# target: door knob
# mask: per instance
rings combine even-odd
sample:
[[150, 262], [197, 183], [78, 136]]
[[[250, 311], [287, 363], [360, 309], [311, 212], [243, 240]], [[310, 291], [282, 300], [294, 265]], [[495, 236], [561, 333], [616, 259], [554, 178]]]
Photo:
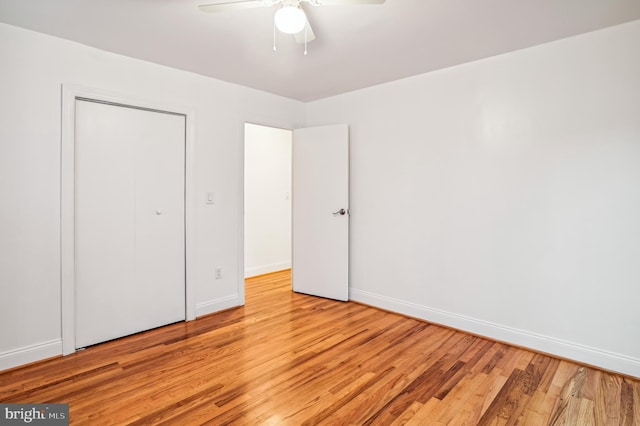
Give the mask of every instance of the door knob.
[[156, 211], [156, 215], [162, 215], [163, 211], [162, 209], [157, 209]]
[[341, 209], [337, 211], [332, 213], [334, 215], [344, 215], [348, 212], [344, 209]]

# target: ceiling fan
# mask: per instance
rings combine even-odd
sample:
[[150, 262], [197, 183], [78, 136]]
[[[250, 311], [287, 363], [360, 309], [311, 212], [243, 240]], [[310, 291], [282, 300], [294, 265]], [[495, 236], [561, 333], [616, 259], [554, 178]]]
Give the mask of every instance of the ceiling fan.
[[279, 6], [274, 16], [274, 50], [276, 50], [275, 43], [275, 32], [276, 28], [280, 31], [287, 34], [292, 34], [297, 42], [305, 44], [305, 56], [306, 54], [306, 44], [315, 39], [315, 35], [310, 25], [307, 17], [304, 11], [301, 7], [301, 3], [307, 3], [313, 6], [346, 5], [371, 4], [382, 4], [386, 0], [200, 0], [196, 2], [200, 11], [212, 13], [243, 9], [266, 7]]

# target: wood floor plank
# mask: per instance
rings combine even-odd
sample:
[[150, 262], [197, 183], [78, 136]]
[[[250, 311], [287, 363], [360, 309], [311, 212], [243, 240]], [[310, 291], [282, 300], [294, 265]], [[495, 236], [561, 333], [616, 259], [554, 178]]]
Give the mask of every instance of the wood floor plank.
[[632, 387], [633, 399], [633, 418], [636, 425], [640, 424], [640, 386], [637, 386], [637, 383], [630, 381]]
[[246, 306], [103, 343], [72, 354], [0, 373], [0, 403], [69, 403], [72, 425], [330, 425], [528, 425], [640, 425], [640, 380], [620, 376], [410, 318], [355, 303], [334, 301], [291, 292], [290, 271], [283, 271], [246, 280]]
[[621, 387], [622, 379], [620, 376], [612, 375], [600, 375], [601, 379], [597, 391], [595, 405], [595, 419], [598, 424], [620, 424], [620, 415]]

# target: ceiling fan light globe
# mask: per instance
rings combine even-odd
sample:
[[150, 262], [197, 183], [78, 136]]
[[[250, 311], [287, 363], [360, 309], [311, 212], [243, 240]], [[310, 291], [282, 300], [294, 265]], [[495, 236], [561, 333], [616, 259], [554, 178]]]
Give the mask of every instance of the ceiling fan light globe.
[[307, 20], [304, 12], [301, 8], [294, 6], [285, 6], [276, 11], [274, 18], [276, 27], [283, 33], [292, 34], [298, 33], [304, 29]]

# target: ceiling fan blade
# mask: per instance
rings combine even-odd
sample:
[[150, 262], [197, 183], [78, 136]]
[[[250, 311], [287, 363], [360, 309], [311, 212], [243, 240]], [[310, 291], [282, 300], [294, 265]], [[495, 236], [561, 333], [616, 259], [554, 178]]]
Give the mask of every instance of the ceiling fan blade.
[[204, 0], [199, 2], [198, 7], [200, 11], [212, 13], [254, 8], [265, 7], [271, 6], [277, 2], [277, 0], [239, 0], [235, 1], [231, 0]]
[[305, 29], [299, 32], [295, 34], [294, 35], [295, 40], [297, 43], [304, 44], [305, 42], [305, 31], [306, 29], [306, 41], [307, 43], [312, 41], [315, 39], [315, 35], [312, 29], [308, 20], [307, 19]]
[[385, 3], [385, 0], [302, 0], [306, 1], [312, 5], [316, 6], [333, 5], [347, 5], [368, 4], [381, 4]]

